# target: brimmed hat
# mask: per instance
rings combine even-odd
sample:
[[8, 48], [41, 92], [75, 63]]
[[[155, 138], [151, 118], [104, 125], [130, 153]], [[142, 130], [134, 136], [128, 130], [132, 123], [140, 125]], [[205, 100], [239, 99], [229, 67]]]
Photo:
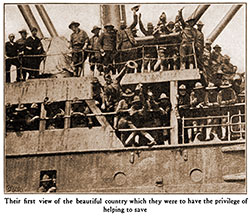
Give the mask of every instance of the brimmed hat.
[[133, 99], [132, 104], [136, 103], [141, 102], [140, 97], [136, 95]]
[[186, 90], [186, 86], [183, 84], [179, 86], [179, 90]]
[[124, 93], [122, 93], [122, 97], [130, 97], [134, 96], [134, 94], [131, 89], [127, 88], [129, 89], [126, 89]]
[[20, 35], [22, 33], [26, 33], [27, 35], [27, 31], [24, 29], [23, 29], [19, 31]]
[[143, 84], [142, 83], [138, 83], [135, 88], [135, 91], [139, 91], [143, 86]]
[[108, 23], [104, 25], [104, 28], [110, 27], [114, 28], [114, 26], [110, 23]]
[[212, 90], [217, 89], [217, 88], [214, 83], [212, 83], [210, 82], [206, 88], [206, 90]]
[[207, 39], [205, 42], [205, 44], [210, 44], [211, 45], [212, 44], [211, 40]]
[[147, 25], [147, 27], [153, 27], [153, 23], [152, 22], [148, 22]]
[[171, 21], [169, 22], [168, 22], [167, 26], [172, 25], [174, 26], [176, 24], [172, 21]]
[[221, 50], [221, 48], [217, 43], [213, 48], [213, 49], [220, 48]]
[[97, 26], [93, 26], [92, 31], [91, 29], [92, 34], [95, 30], [99, 29], [98, 30], [102, 29], [101, 28]]
[[68, 28], [71, 29], [73, 27], [71, 26], [75, 26], [77, 27], [81, 24], [80, 23], [73, 21], [69, 24]]
[[19, 111], [23, 111], [27, 109], [28, 108], [23, 105], [23, 104], [19, 104], [17, 108], [14, 110]]
[[223, 71], [222, 70], [218, 70], [216, 74], [219, 75], [217, 74], [224, 75]]
[[228, 80], [224, 80], [226, 81], [223, 81], [221, 86], [219, 87], [222, 88], [228, 88], [232, 86], [232, 84], [230, 84]]
[[99, 81], [97, 77], [93, 77], [91, 81], [91, 84], [95, 84], [99, 83]]
[[230, 60], [230, 57], [228, 55], [224, 55], [223, 58], [226, 59]]
[[195, 85], [194, 90], [200, 89], [204, 88], [200, 82], [197, 82]]
[[137, 13], [138, 9], [139, 11], [140, 5], [137, 5], [131, 8], [132, 11], [136, 11]]
[[36, 103], [32, 103], [31, 107], [29, 108], [34, 109], [38, 109], [38, 104]]
[[198, 21], [196, 25], [198, 26], [199, 25], [203, 26], [205, 24], [201, 22], [203, 21]]
[[41, 180], [41, 182], [47, 182], [52, 180], [46, 173]]
[[39, 30], [35, 27], [32, 27], [31, 30], [31, 32], [36, 31], [37, 31]]
[[159, 100], [169, 99], [169, 97], [164, 93], [162, 93], [159, 98]]

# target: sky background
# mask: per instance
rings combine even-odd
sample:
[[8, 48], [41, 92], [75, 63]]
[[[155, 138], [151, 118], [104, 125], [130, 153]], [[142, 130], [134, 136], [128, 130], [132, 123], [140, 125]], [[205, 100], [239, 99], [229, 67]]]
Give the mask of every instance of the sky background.
[[[94, 25], [100, 25], [100, 4], [43, 4], [54, 25], [59, 35], [64, 36], [69, 39], [71, 32], [67, 25], [73, 21], [77, 21], [81, 24], [80, 28], [84, 29], [91, 37], [91, 30]], [[218, 44], [222, 47], [222, 53], [230, 56], [233, 64], [237, 65], [239, 71], [245, 71], [245, 52], [246, 48], [245, 39], [246, 22], [245, 15], [245, 5], [243, 5], [220, 35], [214, 42], [213, 45]], [[142, 21], [146, 27], [147, 22], [151, 22], [156, 25], [160, 15], [164, 11], [167, 15], [167, 20], [170, 21], [170, 20], [174, 21], [178, 10], [184, 6], [183, 14], [185, 19], [194, 11], [198, 4], [142, 4], [139, 11], [142, 15]], [[203, 31], [206, 38], [212, 31], [232, 6], [231, 4], [212, 4], [203, 15], [200, 20], [204, 23]], [[28, 30], [28, 27], [16, 5], [7, 5], [5, 7], [5, 39], [11, 33], [15, 34], [17, 40], [19, 37], [18, 31], [24, 28]], [[42, 31], [45, 36], [50, 37], [34, 5], [30, 5], [33, 12]], [[131, 7], [136, 4], [126, 4], [126, 10], [127, 22], [129, 25], [132, 21], [132, 14]], [[137, 35], [142, 36], [140, 30]]]

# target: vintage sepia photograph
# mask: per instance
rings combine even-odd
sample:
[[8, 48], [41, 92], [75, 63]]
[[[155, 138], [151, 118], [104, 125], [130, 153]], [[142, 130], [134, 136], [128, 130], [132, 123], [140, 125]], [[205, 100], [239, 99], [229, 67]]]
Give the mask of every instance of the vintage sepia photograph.
[[4, 39], [3, 79], [4, 91], [4, 194], [36, 194], [41, 193], [72, 194], [246, 194], [246, 78], [246, 3], [177, 3], [109, 3], [7, 3], [3, 5], [4, 15], [3, 31]]

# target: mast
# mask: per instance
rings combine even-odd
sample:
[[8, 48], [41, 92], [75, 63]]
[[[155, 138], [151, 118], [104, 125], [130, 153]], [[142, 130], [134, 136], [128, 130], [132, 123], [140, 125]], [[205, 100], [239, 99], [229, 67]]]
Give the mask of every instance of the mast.
[[57, 37], [58, 35], [58, 34], [51, 20], [46, 11], [46, 10], [43, 5], [35, 5], [36, 8], [44, 23], [51, 37]]
[[44, 36], [34, 16], [29, 6], [30, 5], [25, 5], [21, 4], [19, 5], [18, 6], [18, 7], [26, 22], [30, 30], [31, 30], [32, 26], [33, 27], [37, 28], [37, 35], [39, 38], [43, 38]]
[[207, 39], [211, 41], [213, 43], [220, 34], [231, 20], [241, 7], [243, 5], [237, 4], [239, 5], [233, 5], [228, 12], [219, 23], [210, 34]]

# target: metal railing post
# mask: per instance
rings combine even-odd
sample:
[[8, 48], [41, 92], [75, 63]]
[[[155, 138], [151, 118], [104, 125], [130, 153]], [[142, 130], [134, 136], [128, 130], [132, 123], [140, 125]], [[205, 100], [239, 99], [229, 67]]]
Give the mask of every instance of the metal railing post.
[[182, 118], [182, 143], [183, 145], [185, 141], [184, 134], [184, 128], [185, 124], [184, 126], [185, 122], [184, 115]]
[[227, 121], [228, 127], [227, 125], [228, 131], [228, 141], [231, 141], [231, 136], [230, 123], [230, 112], [227, 112]]
[[145, 61], [145, 52], [144, 45], [142, 45], [142, 67], [141, 72], [144, 73]]

